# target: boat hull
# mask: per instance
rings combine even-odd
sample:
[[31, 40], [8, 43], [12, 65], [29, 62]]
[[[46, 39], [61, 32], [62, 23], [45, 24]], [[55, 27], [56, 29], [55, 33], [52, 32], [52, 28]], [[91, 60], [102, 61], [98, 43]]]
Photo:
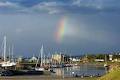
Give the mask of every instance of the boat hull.
[[21, 75], [19, 76], [24, 75], [41, 75], [45, 72], [41, 71], [29, 70], [3, 70], [5, 71], [1, 71], [0, 75], [3, 76], [18, 76]]

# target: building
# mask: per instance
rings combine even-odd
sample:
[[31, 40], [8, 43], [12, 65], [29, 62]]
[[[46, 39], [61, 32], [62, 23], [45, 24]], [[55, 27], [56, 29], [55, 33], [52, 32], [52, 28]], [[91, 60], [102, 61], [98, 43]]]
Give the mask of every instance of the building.
[[33, 55], [33, 57], [28, 61], [31, 62], [37, 62], [38, 59]]
[[23, 61], [23, 58], [21, 57], [20, 56], [17, 60], [18, 63]]
[[62, 54], [56, 53], [52, 55], [52, 62], [55, 63], [60, 63], [64, 62], [64, 55]]
[[109, 55], [109, 60], [112, 61], [113, 59], [113, 55]]
[[102, 59], [95, 59], [95, 62], [104, 62], [106, 60]]

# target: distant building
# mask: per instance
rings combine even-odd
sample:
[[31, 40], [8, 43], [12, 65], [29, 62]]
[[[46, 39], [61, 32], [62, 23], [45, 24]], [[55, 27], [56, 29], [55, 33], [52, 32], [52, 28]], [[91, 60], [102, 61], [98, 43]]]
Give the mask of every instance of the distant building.
[[70, 58], [71, 61], [76, 62], [81, 61], [80, 58]]
[[109, 55], [109, 60], [112, 61], [113, 59], [113, 55]]
[[95, 62], [104, 62], [104, 59], [95, 59]]
[[55, 63], [59, 63], [64, 62], [64, 56], [65, 55], [56, 53], [52, 55], [52, 62]]
[[21, 58], [20, 56], [17, 60], [17, 62], [22, 62], [23, 60], [22, 56]]
[[37, 60], [37, 59], [33, 54], [33, 57], [28, 61], [31, 62], [36, 62]]
[[87, 54], [86, 56], [82, 58], [82, 62], [85, 63], [89, 62]]

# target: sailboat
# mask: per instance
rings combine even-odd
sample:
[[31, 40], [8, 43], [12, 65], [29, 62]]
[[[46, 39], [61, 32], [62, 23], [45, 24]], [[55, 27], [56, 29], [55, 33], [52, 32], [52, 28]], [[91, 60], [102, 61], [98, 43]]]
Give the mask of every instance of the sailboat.
[[[43, 45], [42, 45], [39, 56], [38, 57], [38, 58], [35, 68], [36, 71], [44, 71], [45, 70], [43, 66], [43, 54], [44, 50], [43, 49]], [[40, 67], [37, 66], [39, 61], [39, 59], [41, 56], [41, 60]]]
[[105, 60], [104, 67], [108, 67], [107, 60], [107, 56], [105, 54]]
[[[16, 65], [17, 64], [9, 59], [8, 61], [6, 57], [7, 44], [6, 36], [4, 36], [3, 45], [3, 57], [4, 59], [2, 63], [1, 64], [2, 67], [11, 67]], [[13, 47], [12, 49], [12, 54], [13, 52]], [[10, 51], [9, 50], [9, 52], [10, 52]], [[9, 56], [9, 58], [10, 58], [10, 57]], [[12, 58], [13, 58], [13, 57], [12, 56]]]

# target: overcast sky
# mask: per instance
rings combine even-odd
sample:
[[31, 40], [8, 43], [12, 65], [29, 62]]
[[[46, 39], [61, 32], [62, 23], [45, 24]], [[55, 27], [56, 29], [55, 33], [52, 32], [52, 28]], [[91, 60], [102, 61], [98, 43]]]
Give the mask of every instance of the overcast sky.
[[[26, 55], [30, 56], [34, 54], [38, 56], [42, 43], [44, 46], [45, 54], [57, 52], [65, 52], [68, 54], [73, 54], [78, 55], [88, 53], [107, 53], [116, 52], [120, 51], [120, 21], [120, 1], [118, 0], [0, 0], [0, 44], [2, 44], [3, 36], [6, 35], [7, 37], [8, 45], [13, 44], [15, 45], [14, 51], [15, 55], [20, 56]], [[57, 42], [55, 38], [55, 34], [57, 33], [59, 25], [59, 23], [63, 17], [65, 17], [67, 22], [66, 35], [61, 38], [63, 38], [61, 42], [59, 43]]]

